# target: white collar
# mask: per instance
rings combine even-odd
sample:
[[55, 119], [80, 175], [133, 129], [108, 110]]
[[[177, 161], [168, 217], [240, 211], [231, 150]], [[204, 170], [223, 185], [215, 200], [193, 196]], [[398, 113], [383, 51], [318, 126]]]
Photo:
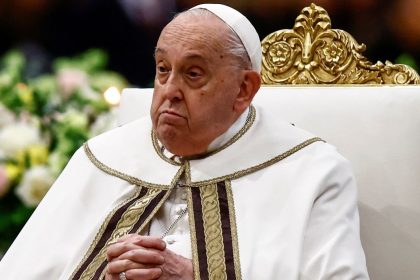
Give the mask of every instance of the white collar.
[[[249, 106], [237, 119], [228, 129], [228, 130], [214, 139], [209, 145], [207, 149], [207, 152], [211, 152], [221, 147], [225, 144], [235, 135], [236, 135], [245, 124], [249, 113]], [[165, 156], [170, 159], [172, 159], [178, 162], [179, 161], [179, 157], [166, 149], [161, 150]], [[159, 144], [162, 148], [162, 144], [159, 140]]]
[[[301, 146], [303, 142], [313, 137], [310, 133], [301, 130], [279, 119], [277, 112], [272, 112], [256, 106], [256, 114], [248, 130], [235, 139], [232, 144], [216, 153], [212, 152], [204, 159], [189, 159], [190, 179], [192, 184], [200, 185], [210, 180], [225, 178], [233, 178], [239, 174], [250, 172], [256, 167], [261, 168], [262, 165], [268, 164], [276, 158], [296, 147]], [[175, 164], [166, 160], [156, 151], [158, 145], [154, 144], [150, 118], [146, 117], [122, 126], [89, 140], [90, 152], [102, 166], [106, 167], [102, 170], [110, 170], [130, 182], [133, 178], [140, 181], [135, 183], [140, 185], [144, 183], [162, 186], [169, 186], [171, 181], [180, 169], [181, 164]], [[227, 129], [226, 138], [234, 132], [237, 125], [236, 121], [231, 129]], [[216, 151], [229, 143], [221, 140]], [[240, 128], [242, 115], [237, 122]], [[236, 134], [240, 134], [241, 130]]]

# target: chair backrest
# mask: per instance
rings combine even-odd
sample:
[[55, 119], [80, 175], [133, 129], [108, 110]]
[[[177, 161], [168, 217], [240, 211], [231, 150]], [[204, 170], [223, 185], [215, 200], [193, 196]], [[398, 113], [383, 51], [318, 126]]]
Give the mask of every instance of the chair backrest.
[[[324, 9], [314, 4], [302, 10], [292, 30], [281, 30], [268, 35], [262, 42], [263, 49], [262, 74], [263, 83], [270, 86], [263, 86], [252, 103], [277, 111], [279, 117], [311, 132], [337, 147], [340, 152], [351, 161], [359, 187], [359, 207], [361, 219], [361, 236], [370, 276], [374, 280], [391, 280], [398, 279], [411, 280], [420, 279], [420, 148], [420, 86], [400, 86], [380, 84], [420, 84], [419, 75], [410, 67], [403, 65], [395, 65], [389, 62], [372, 64], [361, 54], [365, 47], [358, 44], [346, 31], [331, 29], [330, 19]], [[148, 115], [152, 96], [152, 89], [125, 89], [119, 112], [119, 123], [123, 124], [142, 116]], [[294, 84], [311, 84], [311, 86], [298, 86]], [[363, 86], [359, 84], [377, 84]]]
[[[361, 214], [361, 235], [367, 258], [368, 269], [372, 279], [420, 279], [420, 200], [420, 150], [416, 146], [420, 139], [420, 87], [373, 87], [367, 88], [349, 87], [349, 84], [420, 84], [420, 77], [416, 71], [405, 65], [395, 65], [388, 61], [372, 64], [362, 54], [366, 47], [358, 42], [345, 31], [331, 28], [331, 21], [326, 11], [320, 7], [313, 4], [304, 8], [296, 19], [293, 29], [275, 31], [262, 40], [263, 59], [262, 64], [262, 79], [264, 84], [311, 84], [315, 88], [305, 89], [277, 90], [280, 96], [280, 91], [295, 92], [294, 96], [275, 98], [277, 103], [284, 102], [289, 105], [278, 109], [285, 118], [319, 135], [338, 147], [341, 152], [352, 161], [359, 184], [360, 194], [359, 206]], [[348, 84], [345, 88], [319, 88], [318, 84]]]

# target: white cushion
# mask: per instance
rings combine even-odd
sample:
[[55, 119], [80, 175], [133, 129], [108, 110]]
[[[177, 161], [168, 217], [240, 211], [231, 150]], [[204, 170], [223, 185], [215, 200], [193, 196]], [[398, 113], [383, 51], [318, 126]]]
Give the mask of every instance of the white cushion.
[[[278, 112], [279, 117], [311, 132], [337, 147], [340, 152], [351, 161], [359, 187], [359, 207], [361, 218], [361, 236], [367, 259], [371, 279], [389, 280], [394, 279], [414, 280], [420, 278], [420, 94], [420, 86], [331, 86], [301, 87], [275, 86], [263, 87], [254, 99], [254, 103], [265, 106]], [[152, 89], [126, 89], [123, 93], [118, 122], [122, 124], [148, 114], [152, 95]]]

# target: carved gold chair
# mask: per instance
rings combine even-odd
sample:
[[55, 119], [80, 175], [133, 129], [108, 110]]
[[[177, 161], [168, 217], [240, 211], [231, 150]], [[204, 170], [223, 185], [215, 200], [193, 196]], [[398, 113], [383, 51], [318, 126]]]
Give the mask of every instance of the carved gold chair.
[[263, 59], [262, 64], [262, 77], [263, 83], [268, 85], [275, 84], [403, 84], [420, 84], [420, 78], [417, 72], [408, 66], [399, 64], [395, 65], [388, 61], [384, 63], [380, 62], [373, 64], [362, 55], [366, 48], [365, 44], [359, 44], [348, 32], [337, 29], [331, 29], [331, 21], [326, 11], [313, 3], [310, 7], [304, 8], [297, 18], [293, 29], [276, 31], [267, 36], [262, 42]]
[[[366, 46], [360, 44], [347, 32], [331, 28], [330, 18], [324, 9], [313, 4], [302, 10], [295, 23], [293, 29], [277, 31], [269, 35], [262, 41], [263, 57], [261, 74], [264, 85], [254, 99], [254, 103], [277, 111], [279, 117], [311, 132], [337, 147], [340, 152], [352, 162], [359, 188], [359, 207], [361, 219], [361, 236], [367, 259], [369, 273], [372, 280], [420, 279], [420, 147], [420, 96], [419, 75], [411, 68], [405, 65], [395, 65], [390, 62], [372, 64], [362, 54]], [[118, 123], [122, 124], [148, 114], [153, 89], [125, 89], [120, 107]]]

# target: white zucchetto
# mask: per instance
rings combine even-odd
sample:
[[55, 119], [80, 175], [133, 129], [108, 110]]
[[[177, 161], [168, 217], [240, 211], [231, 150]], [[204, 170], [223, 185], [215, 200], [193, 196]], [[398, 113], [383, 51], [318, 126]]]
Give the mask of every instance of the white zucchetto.
[[222, 20], [237, 34], [245, 48], [247, 52], [250, 59], [252, 65], [252, 69], [260, 73], [261, 71], [262, 50], [259, 36], [253, 25], [251, 23], [246, 17], [236, 10], [228, 6], [221, 4], [200, 4], [190, 9], [205, 9], [212, 13], [218, 17]]

